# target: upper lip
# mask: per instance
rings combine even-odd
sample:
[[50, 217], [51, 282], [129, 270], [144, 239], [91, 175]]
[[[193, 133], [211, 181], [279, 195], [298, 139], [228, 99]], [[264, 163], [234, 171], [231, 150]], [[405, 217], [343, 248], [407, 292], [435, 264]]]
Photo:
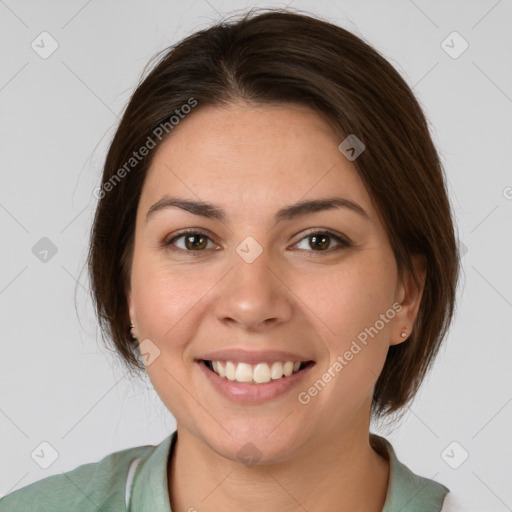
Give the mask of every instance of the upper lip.
[[291, 352], [274, 350], [258, 351], [247, 351], [246, 349], [235, 348], [218, 350], [207, 353], [198, 358], [198, 360], [244, 362], [251, 364], [255, 364], [265, 362], [269, 363], [290, 361], [295, 362], [305, 362], [312, 361], [312, 359]]

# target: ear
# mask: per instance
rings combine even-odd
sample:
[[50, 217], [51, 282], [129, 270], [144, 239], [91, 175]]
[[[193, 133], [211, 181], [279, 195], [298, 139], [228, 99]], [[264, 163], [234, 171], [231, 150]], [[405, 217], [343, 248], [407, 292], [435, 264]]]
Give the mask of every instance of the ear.
[[[411, 258], [419, 283], [419, 288], [416, 284], [411, 274], [408, 272], [398, 284], [395, 295], [395, 302], [401, 303], [401, 309], [397, 311], [394, 319], [390, 342], [390, 345], [397, 345], [407, 340], [411, 333], [416, 318], [418, 313], [424, 289], [426, 277], [426, 259], [424, 255], [420, 254], [414, 254]], [[402, 337], [402, 332], [406, 332], [406, 336]]]
[[129, 311], [130, 322], [136, 325], [137, 325], [135, 308], [132, 297], [131, 283], [129, 279], [125, 289], [125, 293], [128, 307]]
[[134, 325], [134, 329], [130, 329], [130, 335], [137, 337], [131, 341], [136, 341], [138, 338], [138, 322], [135, 307], [133, 302], [131, 288], [130, 290], [129, 285], [126, 290], [126, 297], [129, 313], [129, 317], [130, 323]]

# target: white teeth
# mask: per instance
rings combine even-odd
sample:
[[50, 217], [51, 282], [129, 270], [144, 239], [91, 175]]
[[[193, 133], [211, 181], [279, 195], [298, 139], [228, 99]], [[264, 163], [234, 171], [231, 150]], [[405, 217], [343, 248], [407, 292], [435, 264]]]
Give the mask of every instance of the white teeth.
[[282, 377], [283, 375], [283, 366], [281, 362], [276, 362], [272, 364], [271, 374], [271, 378], [274, 379], [278, 379]]
[[224, 364], [220, 361], [211, 361], [211, 366], [214, 372], [221, 377], [226, 378], [231, 381], [235, 381], [243, 383], [248, 383], [252, 382], [258, 384], [265, 383], [285, 377], [288, 377], [297, 372], [301, 365], [300, 361], [295, 362], [291, 361], [281, 362], [275, 362], [270, 366], [266, 363], [260, 363], [253, 365], [244, 362], [236, 363], [227, 360]]
[[232, 362], [228, 361], [227, 360], [225, 370], [227, 379], [232, 381], [235, 380], [235, 366]]
[[271, 376], [270, 369], [267, 363], [259, 363], [254, 368], [253, 375], [251, 380], [253, 380], [257, 383], [265, 383], [270, 382]]
[[287, 361], [283, 366], [283, 372], [285, 376], [289, 376], [292, 375], [294, 366], [293, 362]]
[[235, 375], [235, 380], [239, 382], [251, 382], [252, 380], [253, 373], [251, 365], [246, 363], [239, 363], [236, 368]]

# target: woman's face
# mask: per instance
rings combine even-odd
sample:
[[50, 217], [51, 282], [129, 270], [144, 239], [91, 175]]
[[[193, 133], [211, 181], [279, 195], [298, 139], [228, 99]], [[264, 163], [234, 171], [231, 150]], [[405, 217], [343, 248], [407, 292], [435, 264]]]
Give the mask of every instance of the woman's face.
[[[179, 425], [217, 453], [233, 460], [264, 462], [279, 461], [318, 447], [318, 443], [367, 430], [374, 385], [383, 366], [389, 345], [401, 342], [403, 328], [411, 328], [421, 296], [398, 280], [395, 257], [372, 202], [351, 161], [337, 148], [342, 141], [319, 115], [303, 106], [234, 105], [225, 108], [207, 107], [190, 114], [156, 151], [143, 188], [137, 214], [129, 299], [130, 311], [151, 382]], [[348, 200], [357, 206], [351, 208], [320, 203], [299, 207], [300, 202]], [[290, 376], [278, 377], [300, 363], [300, 370]], [[205, 361], [215, 361], [213, 367], [228, 377], [215, 373]]]

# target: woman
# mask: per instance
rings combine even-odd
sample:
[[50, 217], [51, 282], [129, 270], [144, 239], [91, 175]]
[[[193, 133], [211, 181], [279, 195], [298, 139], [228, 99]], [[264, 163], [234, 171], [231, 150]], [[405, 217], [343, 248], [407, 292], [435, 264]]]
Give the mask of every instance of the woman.
[[419, 511], [447, 511], [447, 486], [417, 475], [400, 462], [388, 440], [369, 432], [370, 420], [400, 413], [410, 403], [432, 363], [452, 319], [459, 268], [458, 251], [443, 172], [423, 114], [409, 87], [385, 59], [355, 35], [325, 21], [286, 11], [273, 11], [223, 23], [195, 33], [167, 51], [134, 92], [111, 144], [105, 165], [90, 245], [89, 270], [100, 323], [129, 369], [145, 370], [160, 397], [176, 419], [178, 429], [156, 446], [141, 446], [108, 455], [100, 461], [32, 484], [0, 500], [0, 510], [124, 510], [162, 512], [253, 510]]

